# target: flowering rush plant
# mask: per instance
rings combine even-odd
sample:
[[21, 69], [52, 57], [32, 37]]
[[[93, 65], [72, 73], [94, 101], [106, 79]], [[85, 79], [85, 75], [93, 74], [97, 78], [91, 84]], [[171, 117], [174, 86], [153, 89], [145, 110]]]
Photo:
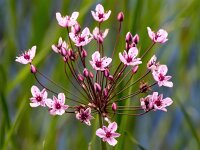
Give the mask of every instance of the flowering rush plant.
[[[106, 142], [110, 145], [115, 146], [117, 142], [116, 138], [120, 137], [120, 133], [117, 133], [118, 124], [113, 120], [115, 115], [121, 115], [138, 116], [143, 115], [151, 111], [155, 111], [160, 110], [165, 112], [168, 110], [165, 108], [173, 103], [172, 99], [168, 97], [164, 99], [163, 94], [153, 91], [152, 87], [157, 85], [159, 87], [172, 87], [171, 76], [167, 75], [168, 70], [167, 66], [159, 63], [155, 54], [151, 57], [147, 64], [143, 62], [143, 58], [147, 56], [148, 53], [156, 43], [166, 43], [168, 34], [165, 30], [161, 29], [156, 32], [152, 31], [150, 27], [147, 27], [148, 35], [152, 43], [148, 49], [144, 53], [139, 55], [139, 51], [137, 45], [139, 42], [139, 35], [132, 35], [129, 31], [126, 35], [125, 40], [124, 50], [117, 54], [115, 53], [116, 49], [115, 45], [111, 55], [106, 57], [103, 44], [109, 31], [108, 29], [102, 29], [102, 23], [110, 18], [111, 11], [105, 11], [102, 5], [98, 4], [95, 9], [91, 14], [98, 25], [92, 32], [86, 27], [82, 29], [77, 20], [79, 13], [74, 11], [70, 16], [63, 16], [58, 12], [56, 15], [58, 25], [67, 30], [67, 41], [60, 37], [57, 44], [53, 44], [51, 47], [54, 52], [61, 57], [64, 64], [64, 75], [66, 76], [67, 82], [71, 84], [78, 94], [76, 94], [56, 83], [41, 72], [36, 67], [33, 63], [36, 51], [36, 45], [16, 58], [17, 62], [30, 65], [31, 72], [40, 86], [33, 85], [31, 88], [32, 97], [30, 99], [30, 107], [47, 107], [50, 115], [62, 115], [71, 114], [82, 123], [90, 126], [93, 119], [99, 118], [100, 128], [96, 130], [96, 135], [102, 139], [102, 149], [106, 148]], [[40, 81], [38, 75], [42, 76], [47, 80], [59, 88], [61, 92], [55, 92]], [[118, 20], [119, 26], [118, 32], [116, 38], [116, 45], [119, 39], [122, 24], [124, 19], [124, 15], [121, 11], [116, 18]], [[85, 46], [89, 44], [91, 41], [95, 41], [97, 47], [90, 57], [88, 55], [89, 49], [85, 49]], [[123, 103], [128, 100], [138, 100], [140, 105], [134, 106], [127, 106]], [[139, 78], [133, 78], [140, 70], [140, 66], [144, 64], [147, 67], [146, 71], [141, 73]], [[146, 76], [152, 76], [152, 83], [145, 82]], [[128, 90], [134, 86], [138, 87], [136, 91], [132, 91], [127, 94]], [[112, 64], [113, 59], [119, 59], [120, 63], [117, 65]], [[48, 97], [50, 92], [53, 97], [52, 98]], [[125, 97], [122, 93], [126, 93]]]

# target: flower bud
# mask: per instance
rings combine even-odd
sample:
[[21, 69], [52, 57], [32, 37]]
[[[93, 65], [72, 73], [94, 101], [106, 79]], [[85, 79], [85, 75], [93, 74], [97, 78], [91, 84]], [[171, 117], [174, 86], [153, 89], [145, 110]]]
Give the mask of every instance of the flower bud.
[[62, 56], [66, 56], [67, 54], [67, 53], [66, 49], [62, 47], [61, 50], [61, 54]]
[[110, 75], [109, 72], [108, 68], [107, 70], [106, 68], [104, 71], [104, 76], [107, 77]]
[[124, 20], [124, 16], [123, 12], [119, 12], [117, 18], [119, 22], [122, 22]]
[[67, 62], [68, 61], [68, 57], [63, 57], [64, 62]]
[[105, 87], [103, 91], [104, 97], [107, 97], [108, 96], [108, 92], [107, 87], [106, 89]]
[[31, 65], [31, 73], [35, 74], [37, 71], [36, 67], [33, 65]]
[[134, 66], [132, 69], [132, 73], [134, 73], [134, 75], [137, 71], [139, 67], [140, 66]]
[[84, 59], [87, 55], [87, 52], [84, 48], [81, 53], [81, 55]]
[[78, 74], [78, 80], [82, 82], [83, 80], [84, 82], [84, 77], [80, 74]]
[[108, 76], [108, 80], [113, 81], [113, 77], [114, 76], [110, 75]]
[[115, 112], [117, 109], [117, 105], [118, 104], [114, 103], [112, 105], [112, 110]]
[[84, 76], [87, 77], [89, 76], [89, 72], [87, 68], [84, 68], [83, 73]]
[[74, 52], [70, 49], [66, 52], [68, 52], [68, 56], [71, 57], [73, 53]]
[[101, 91], [101, 87], [98, 83], [94, 83], [94, 88], [96, 92], [100, 92]]
[[127, 43], [133, 42], [132, 41], [133, 36], [132, 35], [129, 31], [126, 35], [126, 39], [125, 39]]
[[89, 72], [89, 76], [92, 78], [94, 78], [94, 74], [91, 72]]
[[133, 42], [136, 44], [140, 43], [139, 42], [139, 37], [137, 33], [133, 38]]

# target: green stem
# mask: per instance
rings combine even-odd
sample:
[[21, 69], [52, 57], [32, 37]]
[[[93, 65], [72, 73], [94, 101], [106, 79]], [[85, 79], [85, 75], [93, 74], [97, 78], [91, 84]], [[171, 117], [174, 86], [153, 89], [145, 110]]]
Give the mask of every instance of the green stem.
[[[100, 112], [99, 114], [99, 124], [101, 129], [103, 125], [103, 117], [102, 119]], [[101, 146], [102, 150], [107, 150], [106, 143], [101, 140]]]

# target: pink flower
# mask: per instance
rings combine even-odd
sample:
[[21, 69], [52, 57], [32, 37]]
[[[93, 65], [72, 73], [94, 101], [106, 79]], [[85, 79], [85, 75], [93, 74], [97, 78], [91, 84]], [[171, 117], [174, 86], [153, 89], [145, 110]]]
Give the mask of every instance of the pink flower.
[[93, 17], [96, 21], [101, 22], [106, 21], [109, 17], [111, 13], [110, 9], [106, 14], [104, 11], [104, 7], [100, 4], [98, 4], [95, 9], [96, 11], [97, 12], [91, 11]]
[[159, 110], [165, 111], [166, 113], [167, 109], [165, 107], [169, 106], [173, 103], [172, 99], [168, 97], [164, 99], [163, 98], [163, 94], [158, 95], [158, 93], [157, 92], [153, 92], [152, 98], [153, 104], [153, 109], [154, 111]]
[[109, 58], [106, 57], [100, 58], [100, 54], [97, 50], [96, 52], [92, 54], [92, 61], [90, 61], [90, 63], [95, 70], [99, 70], [104, 71], [108, 65], [112, 62], [112, 59], [108, 57]]
[[66, 51], [68, 47], [67, 43], [64, 41], [63, 41], [61, 37], [60, 37], [57, 45], [52, 45], [52, 47], [53, 51], [57, 53], [61, 53], [62, 52], [62, 48], [63, 49]]
[[122, 56], [121, 52], [120, 54], [119, 52], [119, 57], [122, 62], [126, 65], [136, 66], [137, 65], [142, 63], [143, 62], [139, 60], [142, 60], [140, 58], [136, 58], [136, 57], [138, 54], [138, 49], [135, 47], [133, 47], [129, 49], [128, 54], [125, 49]]
[[117, 140], [115, 138], [120, 136], [120, 135], [119, 133], [115, 133], [115, 132], [117, 129], [117, 123], [115, 122], [111, 123], [107, 126], [109, 127], [103, 126], [103, 127], [96, 130], [96, 135], [100, 137], [105, 142], [109, 142], [107, 143], [113, 146], [115, 146], [117, 144]]
[[83, 122], [89, 126], [91, 125], [90, 120], [94, 118], [91, 114], [91, 108], [88, 108], [84, 110], [82, 107], [79, 112], [76, 113], [76, 118], [82, 122]]
[[140, 99], [140, 103], [143, 110], [147, 112], [148, 111], [152, 110], [153, 106], [152, 95], [148, 95], [147, 97], [143, 98]]
[[161, 65], [157, 67], [157, 70], [154, 70], [152, 73], [155, 80], [156, 81], [157, 81], [159, 86], [173, 87], [173, 83], [171, 81], [167, 81], [171, 79], [171, 76], [166, 76], [166, 74], [168, 70], [167, 66], [165, 65]]
[[165, 30], [161, 29], [156, 33], [152, 31], [150, 27], [147, 27], [148, 33], [148, 34], [150, 38], [153, 42], [164, 43], [168, 40], [167, 38], [168, 34]]
[[79, 12], [73, 12], [70, 18], [70, 16], [64, 16], [63, 18], [59, 12], [56, 13], [56, 18], [58, 22], [59, 25], [63, 27], [70, 27], [76, 24], [78, 22], [76, 20], [79, 15]]
[[89, 28], [86, 27], [82, 32], [81, 34], [77, 35], [73, 32], [70, 32], [69, 35], [71, 39], [75, 44], [77, 46], [84, 46], [88, 44], [93, 38], [91, 32], [90, 34]]
[[66, 109], [68, 109], [69, 106], [64, 104], [65, 102], [65, 97], [64, 93], [60, 93], [59, 92], [58, 97], [57, 99], [54, 95], [53, 97], [53, 101], [52, 99], [47, 99], [46, 101], [46, 105], [50, 108], [49, 111], [51, 115], [60, 115], [64, 114]]
[[46, 89], [43, 89], [41, 92], [38, 87], [33, 85], [31, 88], [31, 92], [33, 97], [30, 98], [31, 101], [30, 106], [32, 107], [36, 107], [41, 106], [45, 107], [45, 105], [47, 98], [47, 94]]
[[36, 46], [33, 46], [32, 48], [27, 51], [26, 51], [21, 55], [18, 57], [16, 57], [16, 60], [14, 60], [22, 64], [26, 64], [31, 63], [33, 59], [35, 56], [36, 50]]
[[109, 30], [107, 29], [106, 28], [104, 32], [100, 31], [98, 27], [94, 27], [96, 28], [93, 30], [93, 35], [94, 39], [101, 43], [103, 43], [104, 38], [107, 36]]
[[157, 57], [154, 55], [153, 55], [147, 64], [147, 68], [152, 71], [156, 70], [159, 65], [160, 64], [155, 61], [157, 61]]

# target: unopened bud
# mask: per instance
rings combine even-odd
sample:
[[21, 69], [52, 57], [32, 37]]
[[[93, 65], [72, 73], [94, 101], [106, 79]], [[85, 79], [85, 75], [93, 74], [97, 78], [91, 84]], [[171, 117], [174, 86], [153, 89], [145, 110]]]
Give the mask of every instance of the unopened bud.
[[132, 73], [136, 73], [139, 67], [140, 66], [134, 66], [132, 69]]
[[132, 35], [129, 31], [126, 35], [126, 39], [125, 39], [127, 43], [133, 42], [132, 41], [133, 36]]
[[107, 77], [110, 75], [109, 72], [108, 68], [107, 70], [106, 68], [104, 71], [104, 76]]
[[96, 92], [100, 92], [101, 91], [101, 87], [98, 83], [94, 83], [94, 88]]
[[139, 35], [137, 33], [133, 38], [133, 42], [136, 44], [140, 43], [139, 42]]
[[92, 78], [94, 78], [94, 74], [91, 72], [89, 72], [89, 76]]
[[112, 105], [112, 110], [115, 112], [117, 109], [117, 105], [118, 104], [114, 103]]
[[89, 72], [87, 68], [84, 68], [83, 73], [84, 76], [87, 77], [89, 76]]
[[103, 42], [103, 37], [101, 36], [98, 37], [98, 42], [102, 44]]
[[62, 47], [61, 50], [61, 54], [62, 56], [66, 56], [67, 54], [67, 53], [66, 49]]
[[78, 80], [82, 82], [83, 80], [84, 82], [84, 77], [80, 74], [78, 74]]
[[87, 52], [84, 48], [81, 53], [81, 55], [84, 59], [87, 55]]
[[104, 97], [107, 97], [108, 96], [108, 92], [107, 87], [106, 89], [105, 87], [103, 91]]
[[31, 73], [35, 74], [37, 71], [36, 67], [33, 65], [31, 65]]
[[124, 20], [124, 16], [123, 12], [119, 12], [117, 18], [119, 22], [122, 22]]
[[114, 76], [110, 75], [108, 76], [108, 80], [113, 81], [113, 77]]
[[63, 57], [64, 62], [67, 62], [68, 61], [68, 57]]
[[74, 52], [70, 49], [66, 52], [68, 52], [68, 56], [71, 57], [73, 53]]

